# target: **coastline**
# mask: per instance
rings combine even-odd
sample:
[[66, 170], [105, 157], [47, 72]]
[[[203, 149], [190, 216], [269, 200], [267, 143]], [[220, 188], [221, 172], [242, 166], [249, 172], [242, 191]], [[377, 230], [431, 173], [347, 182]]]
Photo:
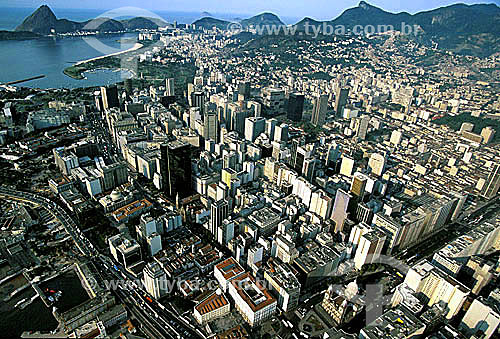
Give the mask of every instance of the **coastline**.
[[103, 59], [108, 57], [117, 56], [126, 53], [135, 51], [143, 47], [145, 45], [138, 43], [136, 43], [133, 47], [127, 50], [114, 53], [97, 57], [81, 61], [78, 62], [73, 65], [74, 66], [78, 66], [89, 62], [98, 60]]
[[[116, 64], [115, 66], [112, 62], [114, 60], [112, 57], [127, 53], [133, 52], [138, 50], [144, 47], [144, 44], [136, 43], [133, 47], [127, 50], [105, 55], [81, 61], [77, 62], [63, 70], [63, 73], [67, 76], [72, 78], [76, 80], [84, 80], [85, 78], [84, 73], [94, 71], [100, 69], [116, 69], [123, 70]], [[91, 65], [90, 68], [86, 67], [86, 64], [92, 63], [97, 61], [101, 61], [101, 64], [95, 65]], [[102, 64], [107, 59], [112, 61], [111, 64]], [[131, 70], [127, 70], [134, 74], [136, 73]]]

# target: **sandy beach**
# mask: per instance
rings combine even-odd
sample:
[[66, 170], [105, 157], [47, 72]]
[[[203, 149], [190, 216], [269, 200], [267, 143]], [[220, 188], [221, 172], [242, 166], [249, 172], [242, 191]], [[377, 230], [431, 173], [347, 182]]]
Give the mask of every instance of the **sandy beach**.
[[127, 50], [110, 54], [97, 57], [81, 61], [78, 62], [73, 65], [76, 66], [89, 62], [113, 56], [115, 56], [126, 53], [134, 51], [139, 49], [143, 47], [143, 45], [139, 43], [136, 43], [133, 47]]

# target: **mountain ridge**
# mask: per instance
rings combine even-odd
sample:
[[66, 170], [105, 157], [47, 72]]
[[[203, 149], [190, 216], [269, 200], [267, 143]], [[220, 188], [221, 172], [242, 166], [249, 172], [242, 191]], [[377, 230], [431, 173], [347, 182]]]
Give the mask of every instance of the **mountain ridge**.
[[131, 29], [157, 29], [161, 24], [166, 22], [156, 18], [135, 17], [130, 19], [118, 20], [103, 17], [99, 17], [94, 19], [82, 22], [78, 22], [65, 19], [58, 19], [48, 5], [42, 5], [29, 16], [23, 20], [21, 24], [16, 27], [15, 32], [29, 32], [44, 35], [48, 35], [54, 33], [72, 33], [78, 31], [97, 31], [116, 32]]

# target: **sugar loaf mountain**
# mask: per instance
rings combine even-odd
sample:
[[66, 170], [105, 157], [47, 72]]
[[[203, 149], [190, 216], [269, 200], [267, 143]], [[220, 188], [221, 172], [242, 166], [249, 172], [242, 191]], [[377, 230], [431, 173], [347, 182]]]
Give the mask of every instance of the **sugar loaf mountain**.
[[[329, 21], [318, 21], [307, 17], [295, 24], [298, 30], [303, 30], [306, 24], [320, 26], [326, 23], [333, 26], [342, 25], [348, 30], [352, 30], [356, 25], [366, 26], [371, 25], [375, 27], [391, 25], [396, 30], [401, 30], [402, 24], [410, 25], [419, 29], [418, 37], [412, 36], [421, 42], [437, 44], [439, 48], [448, 50], [458, 53], [485, 56], [500, 52], [500, 7], [494, 4], [479, 4], [471, 5], [457, 4], [414, 14], [404, 12], [398, 13], [389, 13], [362, 0], [358, 6], [346, 10], [338, 17]], [[0, 32], [0, 38], [29, 38], [40, 35], [48, 35], [54, 30], [58, 33], [68, 33], [85, 30], [114, 32], [118, 31], [140, 29], [154, 29], [166, 23], [158, 19], [140, 17], [124, 20], [119, 20], [100, 18], [84, 22], [76, 22], [65, 19], [58, 19], [48, 6], [43, 5], [21, 23], [14, 32]], [[246, 28], [257, 25], [284, 25], [279, 17], [271, 13], [263, 13], [247, 19], [240, 20], [241, 27]], [[211, 16], [206, 16], [194, 22], [197, 27], [209, 29], [216, 27], [222, 30], [226, 30], [230, 22], [218, 19]]]
[[149, 18], [139, 17], [123, 20], [117, 20], [106, 18], [98, 18], [83, 22], [77, 22], [64, 19], [58, 19], [48, 6], [43, 5], [28, 17], [16, 28], [15, 32], [29, 32], [41, 35], [49, 35], [53, 30], [58, 33], [70, 33], [80, 31], [94, 31], [115, 32], [127, 30], [142, 29], [155, 29], [166, 23], [156, 18]]

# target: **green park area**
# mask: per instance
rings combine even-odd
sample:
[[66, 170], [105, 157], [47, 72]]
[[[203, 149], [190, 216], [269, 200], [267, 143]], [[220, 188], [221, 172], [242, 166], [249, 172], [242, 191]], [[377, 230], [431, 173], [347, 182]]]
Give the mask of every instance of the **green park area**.
[[433, 122], [439, 125], [446, 125], [456, 131], [459, 131], [463, 123], [470, 123], [474, 124], [474, 133], [480, 134], [483, 128], [490, 127], [494, 129], [496, 133], [492, 142], [496, 143], [500, 142], [500, 120], [478, 117], [473, 117], [468, 113], [462, 113], [461, 115], [455, 116], [448, 115]]

